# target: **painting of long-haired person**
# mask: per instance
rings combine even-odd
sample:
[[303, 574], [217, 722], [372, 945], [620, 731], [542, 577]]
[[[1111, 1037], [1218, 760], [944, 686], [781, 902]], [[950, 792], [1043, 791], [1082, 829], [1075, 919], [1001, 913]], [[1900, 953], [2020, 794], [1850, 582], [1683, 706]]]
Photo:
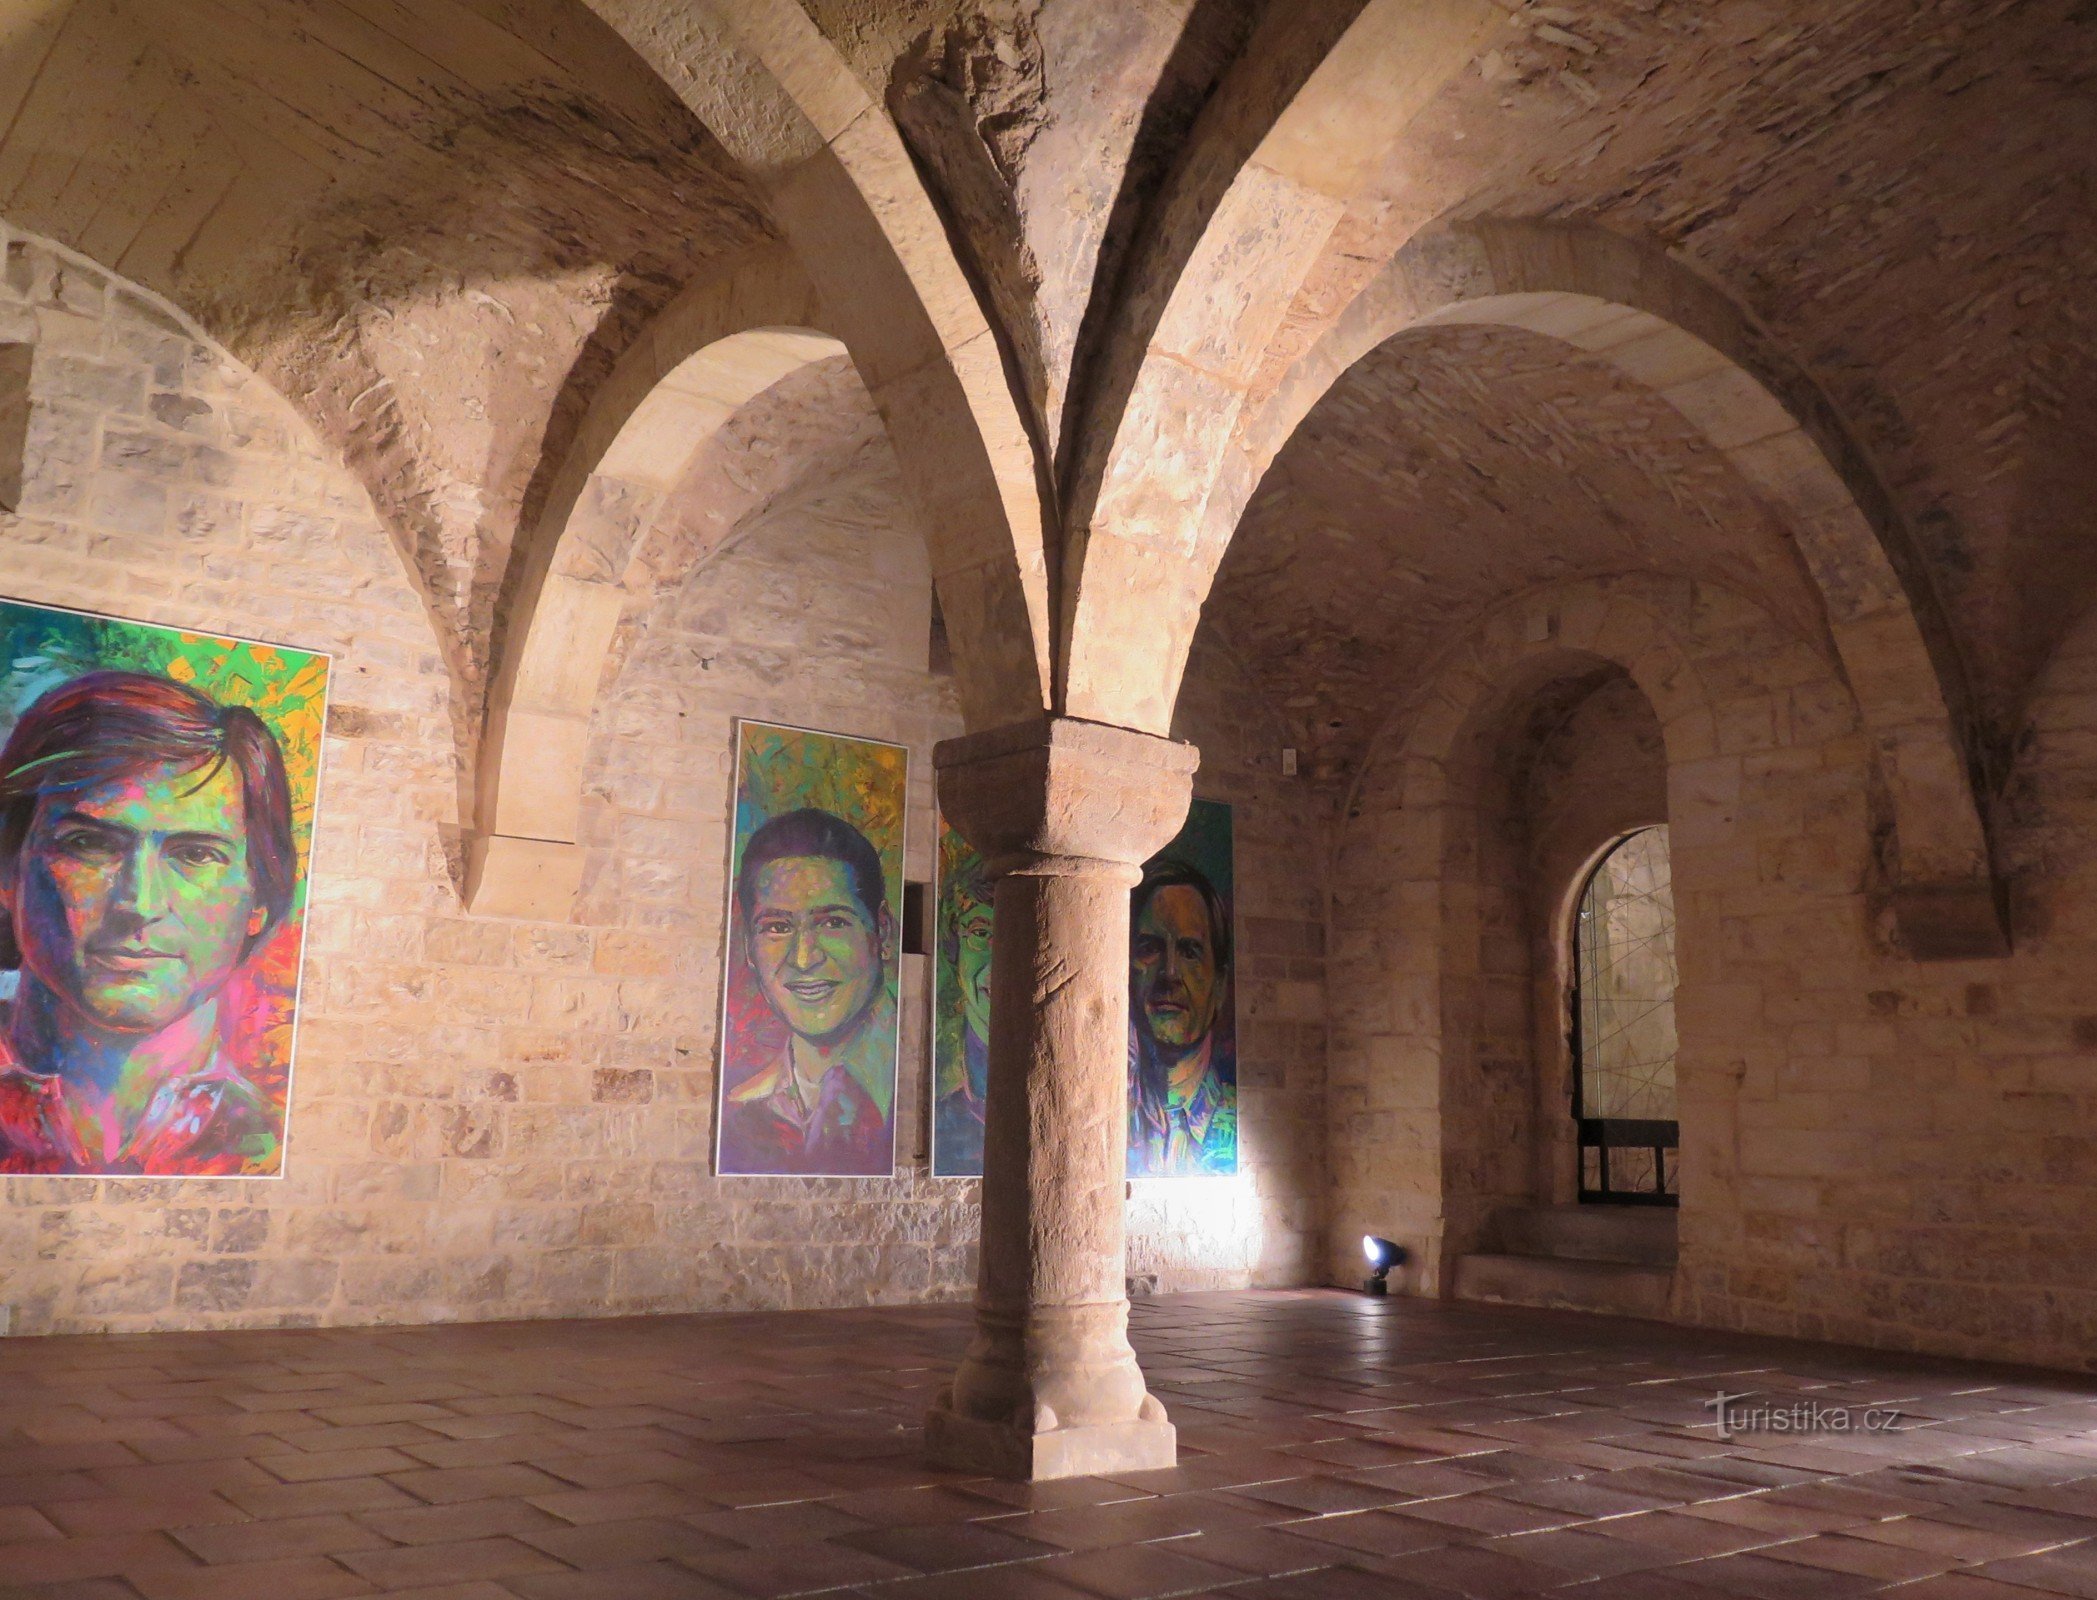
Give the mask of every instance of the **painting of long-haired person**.
[[1131, 1177], [1228, 1175], [1236, 1172], [1238, 1119], [1233, 989], [1234, 947], [1230, 903], [1209, 872], [1170, 851], [1149, 864], [1132, 898], [1130, 964], [1130, 1096], [1128, 1173]]
[[290, 787], [279, 741], [259, 715], [161, 675], [111, 669], [77, 676], [43, 693], [17, 719], [0, 754], [0, 964], [18, 974], [0, 1038], [0, 1172], [156, 1176], [259, 1175], [276, 1170], [283, 1133], [283, 1101], [257, 1085], [234, 1039], [249, 1012], [267, 1001], [241, 980], [258, 950], [293, 910], [298, 867]]

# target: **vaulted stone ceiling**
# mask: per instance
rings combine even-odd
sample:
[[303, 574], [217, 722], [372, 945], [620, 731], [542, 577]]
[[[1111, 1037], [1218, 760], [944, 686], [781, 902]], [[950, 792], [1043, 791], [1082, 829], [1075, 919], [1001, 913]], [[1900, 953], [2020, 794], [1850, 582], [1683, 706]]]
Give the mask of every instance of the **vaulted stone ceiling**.
[[0, 214], [72, 245], [173, 299], [293, 398], [361, 473], [425, 588], [465, 680], [477, 680], [504, 564], [543, 450], [562, 443], [597, 380], [637, 326], [709, 257], [763, 234], [763, 217], [712, 138], [610, 29], [574, 0], [323, 0], [84, 0], [7, 8], [0, 46]]
[[1595, 358], [1574, 356], [1560, 343], [1511, 329], [1468, 327], [1417, 331], [1394, 339], [1353, 368], [1311, 414], [1264, 480], [1219, 573], [1206, 615], [1270, 690], [1300, 739], [1312, 777], [1343, 784], [1357, 769], [1369, 740], [1443, 652], [1504, 597], [1560, 579], [1658, 571], [1708, 579], [1748, 595], [1811, 637], [1822, 628], [1814, 592], [1789, 539], [1721, 455], [1665, 403]]
[[[476, 683], [512, 540], [548, 451], [556, 454], [609, 359], [704, 259], [765, 232], [760, 208], [709, 132], [581, 0], [19, 0], [0, 13], [0, 210], [173, 297], [291, 394], [362, 472], [444, 623], [463, 681]], [[1440, 216], [1577, 218], [1654, 241], [1718, 281], [1828, 389], [1891, 484], [1943, 594], [1989, 721], [2007, 731], [2060, 630], [2097, 597], [2084, 444], [2097, 420], [2097, 47], [2097, 14], [2076, 0], [1843, 0], [1806, 8], [1763, 0], [1602, 0], [1572, 5], [1503, 0], [1474, 61], [1422, 109], [1303, 287], [1268, 364], [1272, 382], [1405, 238]], [[899, 125], [1003, 334], [1042, 437], [1057, 449], [1163, 181], [1232, 145], [1192, 149], [1202, 114], [1231, 84], [1261, 26], [1334, 33], [1354, 6], [1247, 0], [805, 0], [805, 10]], [[1242, 609], [1271, 495], [1218, 594]], [[1456, 586], [1470, 597], [1516, 571], [1498, 556]], [[1550, 510], [1501, 490], [1508, 522], [1533, 528]], [[1489, 409], [1466, 424], [1448, 371], [1449, 428], [1492, 427]]]
[[1424, 111], [1296, 306], [1299, 340], [1276, 350], [1274, 377], [1402, 240], [1437, 216], [1574, 218], [1658, 242], [1722, 285], [1826, 388], [1888, 480], [1953, 620], [1983, 715], [2003, 741], [2062, 630], [2097, 598], [2086, 441], [2097, 427], [2097, 60], [2097, 11], [2071, 0], [1845, 0], [1809, 7], [1739, 0], [1720, 6], [1653, 0], [1565, 6], [1503, 2], [1510, 15], [1474, 64]]

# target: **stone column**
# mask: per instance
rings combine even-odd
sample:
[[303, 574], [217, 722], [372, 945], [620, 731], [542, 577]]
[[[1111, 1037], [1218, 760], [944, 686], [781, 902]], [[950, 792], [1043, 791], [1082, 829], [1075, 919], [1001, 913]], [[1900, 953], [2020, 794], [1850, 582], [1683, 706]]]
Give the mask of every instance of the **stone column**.
[[935, 753], [945, 818], [984, 855], [997, 880], [976, 1334], [949, 1388], [927, 1416], [927, 1452], [939, 1463], [1022, 1480], [1167, 1467], [1176, 1460], [1176, 1432], [1145, 1384], [1128, 1339], [1124, 1215], [1127, 1125], [1129, 897], [1144, 861], [1171, 840], [1185, 819], [1198, 753], [1189, 745], [1104, 725], [1053, 717], [943, 742]]

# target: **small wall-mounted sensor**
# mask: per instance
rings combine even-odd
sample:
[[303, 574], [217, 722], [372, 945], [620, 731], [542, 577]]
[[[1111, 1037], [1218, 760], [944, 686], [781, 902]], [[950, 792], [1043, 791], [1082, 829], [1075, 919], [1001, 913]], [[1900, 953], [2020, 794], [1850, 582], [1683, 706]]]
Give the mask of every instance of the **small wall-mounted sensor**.
[[929, 886], [923, 882], [905, 881], [902, 914], [902, 953], [909, 955], [926, 955], [930, 949], [930, 904]]
[[1293, 747], [1284, 747], [1281, 752], [1280, 769], [1283, 776], [1296, 776], [1298, 772], [1298, 750]]

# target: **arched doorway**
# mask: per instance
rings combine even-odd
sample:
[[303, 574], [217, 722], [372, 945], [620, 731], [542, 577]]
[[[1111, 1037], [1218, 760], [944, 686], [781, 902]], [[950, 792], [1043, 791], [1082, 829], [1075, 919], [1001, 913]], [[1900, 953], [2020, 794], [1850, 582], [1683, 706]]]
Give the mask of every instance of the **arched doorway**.
[[1574, 912], [1570, 1042], [1573, 1059], [1573, 1108], [1579, 1150], [1578, 1199], [1586, 1204], [1678, 1205], [1679, 1126], [1676, 1107], [1675, 934], [1668, 829], [1662, 825], [1641, 829], [1613, 844], [1591, 870]]

